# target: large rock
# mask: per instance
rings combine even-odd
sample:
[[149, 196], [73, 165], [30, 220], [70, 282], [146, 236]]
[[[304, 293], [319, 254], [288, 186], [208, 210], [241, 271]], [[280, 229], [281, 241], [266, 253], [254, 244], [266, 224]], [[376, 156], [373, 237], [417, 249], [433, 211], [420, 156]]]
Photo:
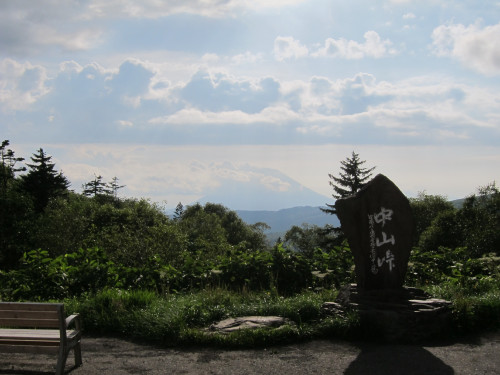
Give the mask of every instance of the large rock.
[[404, 281], [413, 240], [414, 224], [411, 208], [408, 200], [393, 182], [383, 175], [379, 174], [362, 188], [356, 195], [335, 201], [335, 207], [343, 231], [347, 238], [354, 257], [357, 286], [361, 289], [371, 290], [376, 289], [397, 289], [402, 288]]
[[244, 329], [271, 328], [278, 328], [284, 325], [293, 324], [287, 319], [282, 317], [276, 316], [245, 316], [243, 317], [229, 318], [219, 322], [212, 324], [209, 328], [210, 331], [214, 331], [224, 333], [228, 333]]

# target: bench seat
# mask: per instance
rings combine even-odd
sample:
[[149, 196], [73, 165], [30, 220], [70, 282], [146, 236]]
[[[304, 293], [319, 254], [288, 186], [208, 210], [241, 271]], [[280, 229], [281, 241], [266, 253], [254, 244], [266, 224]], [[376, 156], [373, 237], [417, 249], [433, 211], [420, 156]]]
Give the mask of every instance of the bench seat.
[[[81, 331], [79, 315], [75, 314], [65, 319], [63, 304], [27, 303], [0, 302], [0, 352], [13, 353], [25, 353], [58, 354], [58, 359], [56, 370], [57, 375], [63, 375], [66, 360], [70, 350], [74, 351], [76, 367], [82, 364], [80, 343], [81, 339]], [[67, 329], [70, 324], [75, 326], [74, 329]]]

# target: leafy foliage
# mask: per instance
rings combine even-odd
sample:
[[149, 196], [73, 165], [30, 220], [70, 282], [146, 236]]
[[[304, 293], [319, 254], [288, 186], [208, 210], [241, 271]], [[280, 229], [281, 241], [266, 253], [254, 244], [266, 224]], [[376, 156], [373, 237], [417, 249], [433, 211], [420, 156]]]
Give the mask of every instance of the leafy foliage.
[[[6, 140], [1, 144], [0, 229], [0, 300], [66, 300], [70, 306], [84, 315], [87, 328], [103, 332], [124, 333], [165, 341], [184, 342], [249, 345], [276, 343], [282, 340], [317, 337], [322, 331], [343, 335], [356, 329], [356, 317], [324, 318], [319, 310], [321, 298], [332, 298], [336, 288], [354, 281], [352, 254], [343, 239], [328, 227], [307, 226], [293, 227], [286, 233], [284, 242], [268, 249], [264, 235], [265, 223], [247, 225], [234, 212], [219, 204], [183, 206], [179, 203], [173, 220], [166, 215], [163, 208], [144, 199], [122, 199], [117, 196], [118, 178], [108, 185], [96, 177], [96, 184], [105, 190], [81, 194], [67, 191], [69, 183], [41, 148], [33, 158], [27, 175], [15, 176], [24, 169], [18, 165], [24, 160], [15, 156]], [[495, 184], [490, 184], [466, 199], [462, 207], [454, 208], [444, 197], [421, 194], [411, 202], [416, 223], [417, 234], [408, 269], [407, 284], [427, 289], [436, 296], [452, 299], [455, 327], [464, 331], [500, 325], [500, 259], [497, 255], [500, 244], [500, 194]], [[276, 314], [287, 317], [297, 324], [272, 334], [262, 330], [247, 334], [237, 333], [227, 338], [209, 336], [199, 328], [213, 321], [232, 315], [256, 315]], [[373, 169], [362, 168], [357, 153], [344, 162], [341, 176], [353, 191], [360, 188]], [[335, 191], [341, 197], [342, 190]]]
[[205, 258], [203, 253], [199, 252], [193, 254], [188, 251], [184, 252], [178, 267], [163, 261], [160, 257], [155, 255], [145, 260], [139, 265], [128, 266], [110, 259], [103, 250], [96, 248], [81, 249], [75, 252], [52, 257], [47, 250], [34, 250], [24, 254], [19, 269], [7, 271], [0, 271], [0, 298], [6, 300], [37, 300], [60, 299], [94, 293], [105, 288], [142, 289], [152, 290], [160, 294], [186, 292], [208, 288], [222, 288], [239, 292], [262, 291], [270, 290], [277, 295], [293, 295], [309, 288], [329, 289], [346, 281], [352, 281], [352, 267], [348, 267], [348, 272], [342, 270], [345, 265], [338, 261], [340, 254], [345, 254], [349, 250], [327, 253], [317, 249], [313, 258], [309, 259], [298, 253], [278, 245], [271, 251], [249, 251], [241, 249], [234, 249], [213, 259]]
[[497, 252], [500, 247], [500, 192], [494, 183], [483, 188], [479, 188], [479, 195], [472, 195], [465, 199], [463, 206], [459, 209], [445, 209], [437, 212], [434, 216], [429, 226], [422, 232], [418, 241], [419, 247], [426, 251], [431, 251], [436, 250], [441, 246], [448, 247], [453, 249], [457, 247], [466, 247], [470, 257], [476, 258], [492, 252]]
[[429, 195], [424, 192], [420, 192], [416, 198], [411, 198], [409, 199], [412, 210], [415, 223], [415, 237], [414, 235], [415, 245], [418, 244], [418, 240], [423, 232], [430, 226], [435, 218], [442, 214], [446, 215], [447, 213], [455, 211], [455, 208], [452, 203], [448, 202], [444, 196], [434, 195]]

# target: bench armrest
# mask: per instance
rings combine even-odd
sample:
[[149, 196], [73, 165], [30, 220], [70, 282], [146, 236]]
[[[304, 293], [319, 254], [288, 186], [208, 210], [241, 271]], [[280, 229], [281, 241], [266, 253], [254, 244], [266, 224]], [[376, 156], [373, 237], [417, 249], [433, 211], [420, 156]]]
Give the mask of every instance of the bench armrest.
[[77, 312], [77, 314], [74, 314], [67, 317], [65, 321], [66, 327], [69, 327], [70, 324], [74, 322], [75, 324], [75, 329], [77, 330], [81, 330], [81, 323], [80, 316]]

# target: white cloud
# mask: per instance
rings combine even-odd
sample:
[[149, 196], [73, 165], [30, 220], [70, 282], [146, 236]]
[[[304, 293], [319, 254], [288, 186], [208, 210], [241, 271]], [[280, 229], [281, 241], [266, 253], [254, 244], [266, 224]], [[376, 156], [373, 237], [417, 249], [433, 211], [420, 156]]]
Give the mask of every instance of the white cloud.
[[217, 54], [213, 53], [206, 53], [201, 57], [202, 62], [211, 64], [216, 63], [220, 61], [220, 57]]
[[397, 82], [377, 81], [374, 74], [360, 73], [348, 78], [333, 80], [327, 77], [316, 76], [308, 80], [287, 81], [272, 77], [252, 78], [207, 70], [198, 71], [186, 81], [173, 84], [157, 77], [166, 77], [161, 64], [153, 66], [138, 59], [123, 61], [118, 67], [107, 70], [97, 64], [82, 65], [72, 62], [62, 63], [58, 75], [48, 78], [43, 67], [20, 63], [13, 60], [4, 60], [0, 66], [3, 75], [0, 81], [0, 104], [6, 114], [2, 121], [8, 123], [16, 116], [30, 119], [32, 127], [28, 128], [21, 124], [9, 133], [41, 139], [58, 139], [64, 142], [124, 141], [161, 142], [172, 144], [189, 141], [197, 143], [263, 143], [284, 142], [301, 143], [350, 142], [388, 143], [395, 141], [428, 144], [452, 134], [460, 136], [446, 139], [453, 143], [467, 138], [479, 142], [492, 143], [499, 135], [497, 107], [500, 100], [498, 92], [438, 77], [424, 76]]
[[171, 115], [153, 118], [149, 121], [151, 124], [194, 125], [212, 124], [217, 125], [246, 125], [258, 123], [276, 124], [278, 125], [284, 122], [301, 119], [300, 115], [291, 110], [286, 107], [280, 106], [268, 107], [258, 113], [250, 114], [239, 110], [214, 112], [210, 111], [202, 111], [198, 109], [192, 108], [183, 109]]
[[2, 47], [2, 53], [8, 53], [16, 55], [37, 55], [46, 53], [48, 48], [55, 47], [65, 52], [83, 51], [97, 46], [103, 39], [103, 29], [99, 23], [81, 20], [82, 16], [87, 13], [85, 2], [44, 0], [39, 0], [34, 2], [16, 1], [0, 1], [0, 43]]
[[232, 14], [238, 5], [231, 1], [203, 0], [172, 0], [165, 2], [154, 0], [144, 0], [140, 2], [132, 0], [110, 0], [106, 1], [96, 0], [92, 0], [87, 7], [87, 13], [86, 17], [115, 17], [150, 18], [154, 19], [175, 14], [189, 13], [212, 17], [220, 17]]
[[[383, 81], [377, 82], [374, 76], [369, 74], [359, 74], [351, 78], [333, 81], [323, 77], [315, 77], [308, 82], [299, 81], [281, 82], [281, 100], [275, 105], [266, 107], [259, 112], [249, 113], [240, 110], [222, 111], [208, 111], [196, 108], [184, 108], [170, 115], [152, 118], [149, 122], [160, 128], [172, 128], [181, 129], [183, 125], [196, 126], [198, 131], [219, 132], [214, 126], [224, 127], [224, 134], [238, 133], [239, 129], [261, 135], [266, 142], [271, 142], [270, 138], [266, 138], [267, 131], [273, 134], [273, 129], [284, 132], [280, 139], [294, 139], [294, 134], [299, 134], [310, 140], [335, 139], [339, 142], [361, 142], [386, 143], [390, 137], [395, 137], [401, 142], [419, 143], [423, 144], [446, 140], [451, 142], [481, 137], [480, 128], [489, 129], [494, 133], [499, 131], [495, 115], [495, 103], [500, 97], [493, 92], [481, 90], [431, 77], [427, 77], [394, 83]], [[480, 107], [482, 113], [479, 117], [476, 113]], [[488, 97], [487, 102], [481, 99]]]
[[124, 120], [118, 120], [117, 122], [120, 126], [125, 127], [133, 127], [134, 125], [132, 121]]
[[306, 2], [308, 0], [234, 0], [234, 2], [242, 6], [257, 10], [262, 10], [262, 8], [279, 8], [288, 6], [292, 6], [298, 4]]
[[281, 61], [292, 58], [297, 59], [308, 55], [309, 51], [307, 47], [301, 44], [300, 41], [296, 40], [292, 37], [284, 37], [280, 36], [275, 39], [274, 44], [274, 53], [276, 60]]
[[46, 25], [37, 28], [31, 35], [33, 39], [30, 41], [35, 45], [39, 45], [40, 47], [44, 47], [52, 45], [57, 46], [66, 51], [78, 51], [87, 50], [95, 47], [100, 43], [103, 33], [101, 30], [89, 29], [83, 29], [72, 32], [61, 32], [61, 31]]
[[270, 190], [275, 191], [284, 192], [289, 190], [291, 185], [290, 184], [290, 183], [279, 178], [274, 176], [263, 176], [260, 180], [261, 183]]
[[46, 85], [47, 78], [45, 69], [41, 66], [34, 66], [29, 63], [20, 63], [11, 59], [4, 59], [0, 61], [0, 108], [7, 112], [28, 109], [30, 105], [34, 103], [41, 97], [48, 93], [49, 89]]
[[416, 18], [415, 14], [411, 12], [407, 13], [406, 12], [403, 16], [403, 19], [412, 19]]
[[277, 37], [274, 42], [274, 55], [277, 61], [282, 61], [289, 59], [297, 59], [310, 55], [314, 57], [331, 57], [347, 59], [361, 59], [366, 57], [379, 58], [398, 53], [392, 46], [392, 42], [389, 39], [383, 40], [377, 32], [371, 30], [364, 33], [364, 37], [365, 41], [362, 43], [352, 40], [329, 38], [325, 40], [323, 47], [319, 48], [310, 54], [309, 48], [297, 40], [292, 37]]
[[157, 18], [178, 14], [195, 14], [210, 17], [231, 17], [247, 9], [259, 11], [263, 9], [284, 7], [297, 4], [306, 0], [201, 0], [171, 0], [167, 1], [149, 0], [143, 0], [139, 2], [134, 0], [92, 0], [88, 6], [89, 16], [112, 17]]
[[328, 38], [325, 42], [323, 47], [314, 52], [311, 56], [320, 57], [333, 57], [349, 59], [361, 59], [366, 57], [381, 58], [389, 55], [393, 55], [397, 53], [395, 49], [391, 48], [392, 43], [389, 39], [382, 40], [378, 33], [374, 31], [367, 31], [364, 35], [365, 43], [360, 43], [356, 41], [352, 40]]
[[477, 23], [472, 25], [466, 26], [462, 24], [456, 24], [442, 25], [434, 29], [432, 35], [433, 43], [432, 45], [434, 53], [439, 56], [448, 56], [456, 59], [463, 63], [464, 65], [481, 73], [489, 75], [500, 74], [500, 23], [482, 28]]
[[246, 64], [251, 63], [249, 64], [254, 64], [258, 62], [263, 60], [264, 54], [260, 53], [255, 54], [247, 51], [246, 53], [236, 55], [230, 58], [232, 63], [237, 65]]
[[211, 72], [207, 70], [200, 70], [193, 75], [190, 80], [177, 90], [175, 94], [186, 102], [186, 107], [195, 107], [204, 110], [216, 112], [223, 111], [240, 110], [249, 113], [256, 113], [272, 105], [279, 97], [279, 82], [275, 79], [271, 77], [264, 77], [257, 79], [253, 79], [245, 77], [236, 77], [223, 73]]

